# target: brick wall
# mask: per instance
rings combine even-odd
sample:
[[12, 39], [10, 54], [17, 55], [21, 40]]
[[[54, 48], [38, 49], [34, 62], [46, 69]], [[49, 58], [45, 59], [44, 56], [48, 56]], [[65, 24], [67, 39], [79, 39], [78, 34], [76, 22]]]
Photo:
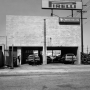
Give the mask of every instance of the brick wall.
[[6, 18], [6, 30], [8, 46], [11, 46], [13, 44], [15, 46], [43, 46], [44, 26], [44, 19], [46, 19], [46, 36], [47, 46], [81, 46], [81, 30], [80, 25], [59, 25], [59, 21], [57, 17], [49, 17], [33, 16], [21, 16], [7, 15]]

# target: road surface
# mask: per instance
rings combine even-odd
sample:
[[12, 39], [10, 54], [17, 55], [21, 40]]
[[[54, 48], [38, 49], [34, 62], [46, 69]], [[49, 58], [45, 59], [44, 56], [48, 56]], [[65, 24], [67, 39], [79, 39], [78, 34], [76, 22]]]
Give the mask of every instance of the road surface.
[[90, 73], [89, 71], [85, 72], [84, 71], [82, 72], [70, 72], [66, 73], [50, 74], [50, 73], [45, 75], [43, 74], [36, 74], [34, 75], [35, 74], [21, 76], [15, 75], [17, 76], [0, 76], [0, 90], [90, 90]]

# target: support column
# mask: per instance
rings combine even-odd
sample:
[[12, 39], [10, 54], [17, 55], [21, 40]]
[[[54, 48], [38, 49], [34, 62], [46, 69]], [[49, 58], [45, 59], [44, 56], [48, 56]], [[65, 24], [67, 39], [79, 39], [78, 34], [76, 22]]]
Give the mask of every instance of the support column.
[[13, 43], [12, 45], [12, 52], [11, 56], [12, 54], [11, 58], [12, 56], [11, 61], [11, 68], [9, 69], [14, 69], [13, 60]]
[[46, 44], [46, 19], [44, 19], [44, 39], [43, 52], [43, 65], [47, 64], [47, 58], [46, 53], [47, 49]]
[[78, 47], [77, 52], [77, 64], [81, 64], [81, 52], [80, 47]]

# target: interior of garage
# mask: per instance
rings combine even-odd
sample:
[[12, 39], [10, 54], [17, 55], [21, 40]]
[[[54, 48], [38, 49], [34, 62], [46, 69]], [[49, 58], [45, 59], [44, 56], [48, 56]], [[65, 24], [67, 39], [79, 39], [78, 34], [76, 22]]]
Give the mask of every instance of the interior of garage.
[[[74, 54], [77, 57], [77, 50], [78, 50], [78, 47], [47, 47], [47, 53], [49, 51], [49, 54], [48, 55], [50, 55], [50, 53], [51, 53], [51, 56], [55, 58], [53, 58], [52, 62], [49, 63], [50, 64], [50, 63], [63, 63], [61, 62], [61, 59], [64, 55], [69, 53], [69, 54], [71, 53]], [[51, 52], [50, 52], [51, 51]]]
[[[55, 57], [60, 56], [58, 57], [60, 61], [61, 57], [62, 59], [62, 56], [68, 53], [73, 53], [76, 57], [77, 55], [77, 53], [78, 47], [47, 47], [47, 56], [50, 56]], [[34, 53], [34, 51], [37, 51], [38, 55], [40, 58], [40, 64], [43, 64], [43, 52], [42, 54], [43, 50], [43, 47], [22, 47], [22, 63], [20, 64], [26, 64], [26, 60], [28, 56]], [[61, 63], [56, 59], [54, 60], [53, 60], [48, 64], [53, 63]], [[47, 59], [47, 64], [48, 62], [48, 57]]]
[[[78, 47], [59, 47], [54, 46], [50, 47], [47, 47], [47, 55], [46, 53], [47, 57], [47, 64], [49, 64], [54, 63], [52, 64], [57, 63], [62, 63], [57, 61], [57, 60], [56, 56], [57, 58], [58, 56], [59, 60], [63, 57], [62, 56], [68, 53], [73, 53], [77, 58], [77, 53]], [[17, 49], [20, 48], [21, 50], [21, 64], [27, 64], [27, 62], [26, 61], [28, 56], [33, 54], [34, 52], [38, 53], [38, 55], [40, 58], [40, 65], [43, 64], [43, 47], [13, 47], [13, 57], [16, 57], [17, 59]], [[48, 63], [48, 56], [55, 57], [56, 59], [55, 59]], [[12, 52], [12, 47], [8, 48], [10, 49], [10, 52]], [[12, 58], [11, 55], [10, 57]]]
[[40, 47], [22, 47], [22, 53], [21, 51], [22, 55], [22, 63], [20, 64], [24, 64], [27, 63], [26, 60], [28, 56], [34, 54], [32, 53], [36, 52], [40, 58], [40, 64], [42, 64], [42, 49], [44, 48]]
[[2, 46], [0, 46], [0, 50], [2, 50]]
[[1, 69], [4, 65], [4, 55], [2, 50], [2, 46], [0, 46], [0, 67]]
[[61, 50], [62, 51], [61, 56], [64, 56], [62, 55], [69, 53], [73, 53], [76, 57], [77, 55], [77, 53], [78, 47], [62, 47]]

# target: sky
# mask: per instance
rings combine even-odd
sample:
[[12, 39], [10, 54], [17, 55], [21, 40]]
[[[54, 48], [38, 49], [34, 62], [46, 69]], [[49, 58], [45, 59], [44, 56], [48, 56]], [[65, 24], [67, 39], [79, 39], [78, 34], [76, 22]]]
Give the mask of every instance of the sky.
[[[42, 9], [41, 6], [42, 8], [42, 0], [0, 0], [0, 36], [4, 36], [6, 33], [6, 15], [16, 15], [31, 16], [50, 16], [51, 14], [51, 10]], [[83, 30], [84, 46], [84, 52], [87, 52], [87, 46], [90, 53], [90, 38], [89, 40], [90, 36], [90, 29], [89, 31], [90, 25], [90, 5], [89, 7], [90, 3], [90, 0], [81, 0], [83, 1], [83, 5], [86, 4], [88, 5], [86, 6], [84, 6], [83, 9], [88, 11], [87, 12], [83, 14], [83, 17], [88, 19], [84, 19], [83, 22]], [[66, 17], [71, 15], [71, 11], [69, 10], [54, 10], [53, 14], [54, 12], [54, 14], [59, 16], [60, 17]], [[74, 17], [80, 17], [80, 15], [75, 9], [74, 13]], [[74, 0], [77, 1], [79, 0]]]

